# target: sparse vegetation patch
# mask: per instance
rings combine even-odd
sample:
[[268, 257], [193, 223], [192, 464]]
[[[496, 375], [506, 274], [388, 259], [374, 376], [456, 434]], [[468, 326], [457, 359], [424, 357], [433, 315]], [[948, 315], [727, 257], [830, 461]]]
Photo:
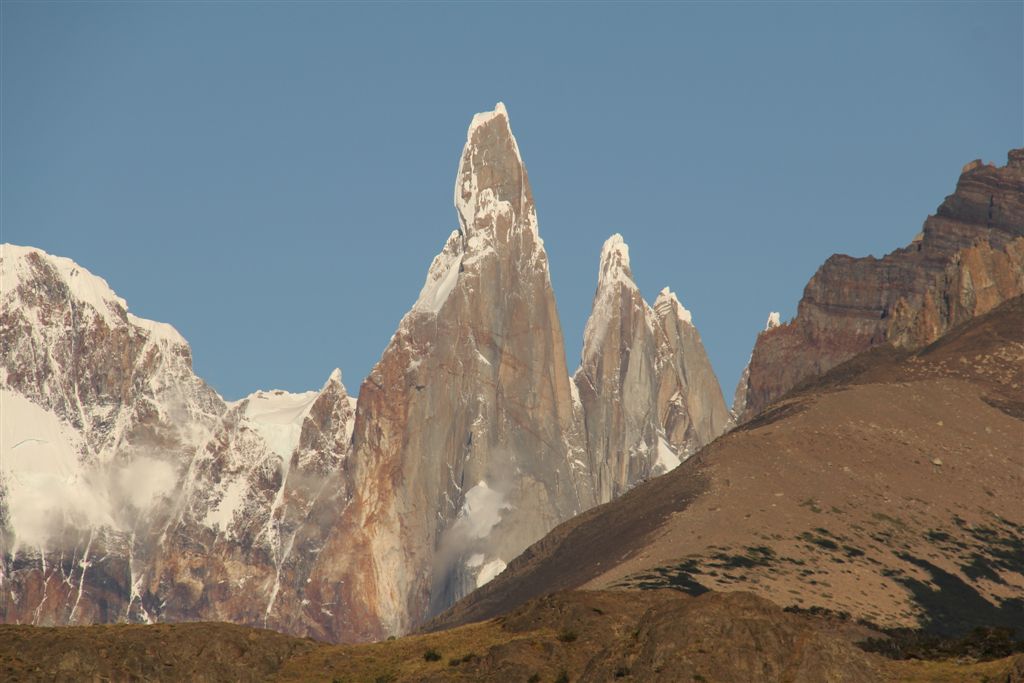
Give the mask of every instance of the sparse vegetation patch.
[[987, 661], [1004, 658], [1024, 651], [1024, 640], [1015, 637], [1013, 629], [978, 627], [963, 637], [951, 638], [927, 633], [921, 630], [903, 629], [888, 629], [883, 632], [887, 635], [882, 638], [870, 638], [856, 644], [866, 651], [878, 653], [891, 659], [902, 660], [906, 659], [939, 660], [959, 658], [968, 658], [978, 661]]

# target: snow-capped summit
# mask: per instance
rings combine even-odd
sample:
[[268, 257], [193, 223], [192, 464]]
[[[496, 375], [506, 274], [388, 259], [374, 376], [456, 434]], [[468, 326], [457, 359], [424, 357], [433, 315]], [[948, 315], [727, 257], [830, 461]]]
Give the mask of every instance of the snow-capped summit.
[[[86, 453], [106, 460], [145, 425], [162, 419], [158, 405], [207, 424], [225, 409], [219, 396], [192, 373], [189, 345], [172, 326], [130, 315], [126, 301], [115, 294], [106, 281], [66, 258], [50, 255], [39, 249], [6, 244], [0, 246], [0, 280], [2, 284], [0, 322], [9, 341], [2, 361], [7, 387], [57, 415], [82, 434]], [[164, 442], [181, 441], [184, 435], [164, 417], [168, 433], [160, 435]]]
[[659, 292], [654, 304], [654, 308], [660, 315], [664, 315], [668, 312], [674, 313], [679, 321], [688, 324], [693, 324], [691, 312], [684, 307], [675, 294], [670, 288], [666, 287]]
[[630, 266], [629, 249], [622, 236], [616, 232], [606, 240], [602, 248], [599, 261], [598, 282], [593, 301], [591, 314], [584, 329], [584, 340], [583, 357], [587, 357], [588, 349], [598, 348], [602, 343], [604, 335], [610, 331], [609, 324], [623, 305], [620, 299], [625, 296], [632, 302], [629, 307], [635, 309], [648, 326], [653, 329], [654, 321], [633, 278]]
[[[280, 391], [258, 392], [230, 405], [193, 373], [189, 344], [172, 326], [134, 316], [105, 280], [72, 261], [34, 248], [0, 244], [0, 335], [6, 342], [0, 362], [0, 401], [3, 417], [0, 465], [0, 612], [5, 620], [44, 624], [86, 623], [94, 621], [219, 618], [264, 625], [249, 616], [253, 605], [222, 586], [239, 586], [259, 576], [261, 588], [280, 585], [274, 581], [298, 545], [307, 564], [318, 541], [316, 528], [300, 543], [281, 532], [295, 533], [326, 478], [336, 475], [349, 443], [354, 411], [336, 370], [322, 390], [296, 394]], [[314, 443], [320, 470], [303, 467], [302, 476], [288, 478], [291, 463]], [[201, 581], [193, 577], [197, 548], [201, 548]]]
[[516, 140], [511, 129], [508, 114], [504, 105], [499, 102], [493, 111], [477, 114], [468, 129], [466, 142], [457, 173], [454, 198], [462, 233], [468, 238], [481, 231], [490, 239], [509, 239], [503, 234], [510, 230], [529, 230], [534, 238], [538, 237], [536, 216], [525, 166]]
[[[351, 457], [352, 493], [344, 523], [331, 540], [347, 552], [346, 559], [331, 569], [351, 600], [349, 611], [335, 616], [336, 628], [355, 637], [380, 637], [407, 630], [489, 578], [545, 531], [594, 503], [591, 493], [575, 486], [574, 461], [580, 460], [583, 447], [564, 354], [564, 345], [527, 172], [503, 105], [472, 118], [455, 181], [454, 198], [460, 229], [446, 237], [442, 251], [433, 261], [419, 296], [361, 388]], [[468, 534], [459, 519], [475, 482], [483, 482], [502, 502], [500, 521], [483, 538]], [[364, 615], [359, 624], [347, 614]]]
[[630, 267], [629, 248], [620, 234], [615, 233], [606, 240], [601, 251], [598, 284], [599, 289], [609, 287], [617, 283], [621, 283], [634, 287], [635, 285]]
[[601, 253], [597, 286], [590, 315], [585, 328], [581, 364], [574, 377], [583, 409], [587, 438], [588, 464], [601, 502], [609, 501], [642, 480], [661, 474], [678, 465], [686, 456], [720, 434], [728, 423], [724, 402], [689, 313], [667, 286], [661, 291], [652, 309], [644, 300], [632, 277], [628, 247], [620, 234], [614, 234], [605, 243]]
[[172, 325], [138, 317], [128, 312], [128, 304], [112, 290], [104, 278], [95, 275], [68, 258], [51, 255], [41, 249], [5, 243], [0, 245], [0, 279], [3, 307], [13, 307], [18, 305], [22, 296], [34, 299], [43, 283], [60, 287], [70, 300], [80, 303], [92, 314], [97, 315], [110, 329], [128, 322], [137, 333], [144, 333], [154, 341], [178, 345], [187, 345], [184, 339]]
[[511, 249], [529, 252], [532, 261], [547, 259], [537, 228], [537, 218], [526, 170], [504, 106], [500, 101], [493, 111], [475, 115], [469, 128], [455, 183], [454, 200], [460, 227], [449, 235], [442, 250], [433, 260], [418, 298], [408, 316], [415, 315], [436, 316], [445, 305], [460, 279], [467, 277], [473, 279], [482, 268], [479, 263]]

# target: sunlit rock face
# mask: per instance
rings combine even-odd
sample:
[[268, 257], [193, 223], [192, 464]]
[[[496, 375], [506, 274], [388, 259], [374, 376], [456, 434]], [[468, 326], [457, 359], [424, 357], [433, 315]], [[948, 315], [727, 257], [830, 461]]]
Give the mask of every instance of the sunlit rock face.
[[[747, 364], [742, 372], [735, 391], [730, 413], [732, 421], [735, 423], [747, 404], [747, 392], [749, 384], [750, 364], [750, 358]], [[765, 325], [761, 333], [765, 332], [781, 325], [781, 313], [772, 311], [769, 315]]]
[[563, 339], [528, 177], [503, 105], [475, 117], [470, 125], [454, 188], [459, 224], [431, 265], [421, 293], [360, 390], [350, 462], [352, 496], [343, 521], [332, 534], [314, 579], [336, 588], [335, 601], [350, 606], [348, 619], [341, 615], [335, 628], [342, 637], [367, 638], [403, 632], [497, 574], [505, 564], [556, 524], [593, 505], [596, 498], [585, 469], [580, 405], [575, 402], [564, 355]]
[[753, 352], [744, 394], [745, 404], [734, 406], [740, 420], [749, 419], [805, 379], [821, 374], [870, 347], [889, 342], [903, 348], [916, 349], [931, 343], [950, 328], [975, 317], [1024, 292], [1024, 149], [1010, 150], [1007, 164], [1000, 167], [975, 161], [965, 166], [954, 191], [924, 223], [922, 232], [908, 245], [881, 258], [834, 255], [825, 262], [806, 286], [794, 320], [760, 334]]
[[646, 303], [633, 279], [627, 246], [620, 235], [612, 235], [602, 248], [597, 289], [585, 332], [581, 364], [573, 377], [584, 409], [588, 464], [599, 502], [608, 502], [639, 482], [671, 470], [692, 453], [724, 432], [730, 421], [719, 386], [689, 312], [668, 288], [661, 291], [653, 308]]

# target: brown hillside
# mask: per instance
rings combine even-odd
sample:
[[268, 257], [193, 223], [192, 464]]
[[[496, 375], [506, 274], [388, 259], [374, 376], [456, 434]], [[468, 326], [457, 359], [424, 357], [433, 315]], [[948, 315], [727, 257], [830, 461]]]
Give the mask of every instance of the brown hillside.
[[961, 633], [977, 625], [1024, 626], [1024, 374], [1024, 299], [1019, 297], [954, 330], [934, 344], [912, 355], [881, 347], [840, 366], [813, 384], [802, 386], [754, 420], [710, 445], [670, 474], [637, 487], [622, 498], [564, 524], [526, 551], [501, 576], [436, 619], [430, 626], [435, 629], [497, 616], [536, 596], [569, 588], [641, 590], [668, 586], [697, 595], [707, 591], [750, 591], [783, 606], [828, 608], [885, 626], [921, 626], [943, 633]]
[[530, 601], [504, 617], [440, 632], [363, 645], [328, 645], [257, 629], [217, 623], [75, 627], [0, 626], [0, 679], [14, 681], [335, 681], [344, 682], [479, 681], [525, 683], [532, 681], [711, 681], [721, 683], [833, 681], [837, 683], [1021, 681], [1024, 657], [1012, 655], [989, 661], [966, 660], [894, 661], [855, 646], [872, 631], [829, 616], [788, 613], [768, 601], [748, 593], [707, 593], [695, 598], [674, 590], [633, 591], [570, 591]]

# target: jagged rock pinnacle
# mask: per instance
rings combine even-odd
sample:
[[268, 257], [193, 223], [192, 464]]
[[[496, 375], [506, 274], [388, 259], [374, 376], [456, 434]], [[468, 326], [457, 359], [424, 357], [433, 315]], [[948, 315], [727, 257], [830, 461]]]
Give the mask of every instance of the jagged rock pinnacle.
[[[469, 127], [456, 179], [454, 200], [463, 233], [468, 236], [481, 229], [495, 227], [494, 215], [511, 211], [513, 225], [524, 219], [530, 220], [533, 213], [533, 199], [525, 167], [514, 136], [511, 130], [508, 115], [504, 105], [499, 102], [493, 111], [476, 114]], [[535, 227], [535, 218], [531, 222]]]
[[617, 282], [626, 282], [633, 285], [633, 276], [630, 268], [629, 249], [622, 236], [617, 233], [609, 237], [603, 245], [600, 258], [600, 267], [598, 288], [603, 288]]
[[692, 325], [692, 315], [690, 311], [683, 306], [674, 292], [672, 292], [670, 288], [666, 287], [660, 291], [653, 308], [658, 313], [659, 317], [663, 317], [668, 312], [674, 312], [679, 320]]

